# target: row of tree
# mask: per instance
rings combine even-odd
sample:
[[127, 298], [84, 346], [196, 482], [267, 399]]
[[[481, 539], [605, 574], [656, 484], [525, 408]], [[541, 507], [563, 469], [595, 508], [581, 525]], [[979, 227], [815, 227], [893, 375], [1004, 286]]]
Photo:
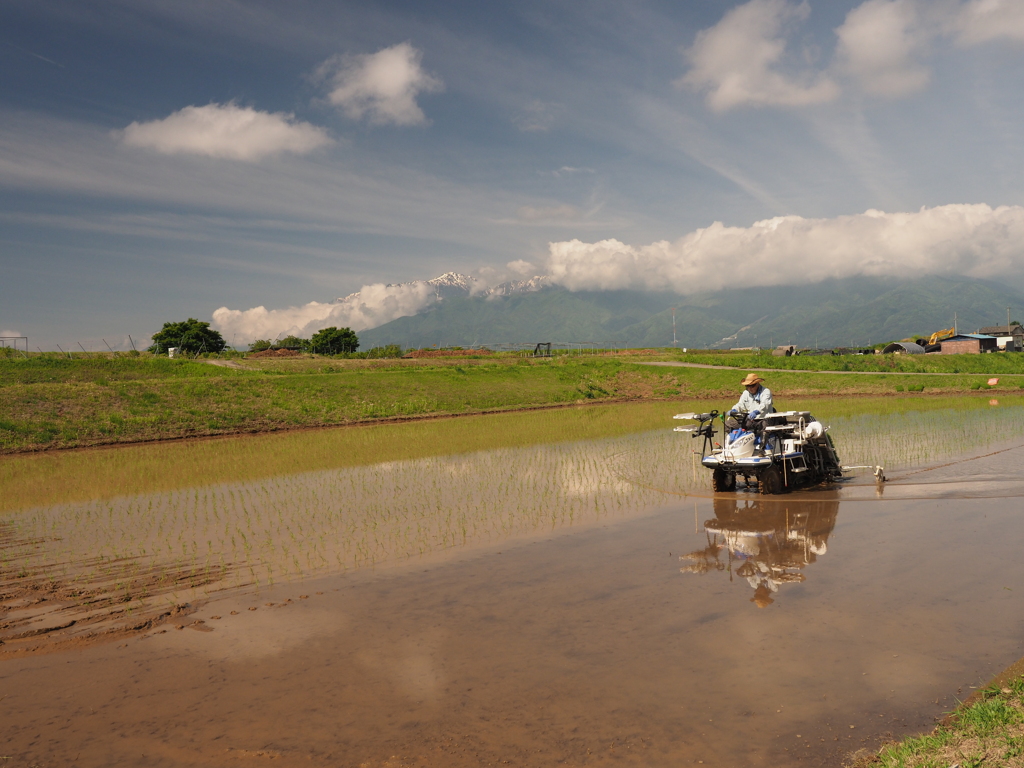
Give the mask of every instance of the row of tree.
[[259, 339], [250, 344], [249, 351], [257, 352], [269, 349], [288, 349], [325, 354], [355, 353], [360, 345], [357, 336], [350, 328], [329, 327], [319, 331], [307, 340], [293, 335], [276, 341], [265, 339]]
[[[150, 352], [165, 354], [172, 347], [188, 354], [217, 353], [223, 351], [227, 345], [221, 334], [210, 327], [209, 323], [190, 318], [185, 321], [164, 323], [162, 329], [153, 335]], [[330, 355], [357, 352], [359, 345], [358, 336], [349, 328], [328, 327], [319, 331], [309, 339], [303, 339], [293, 336], [277, 341], [257, 340], [250, 345], [250, 352], [273, 348], [285, 348]]]

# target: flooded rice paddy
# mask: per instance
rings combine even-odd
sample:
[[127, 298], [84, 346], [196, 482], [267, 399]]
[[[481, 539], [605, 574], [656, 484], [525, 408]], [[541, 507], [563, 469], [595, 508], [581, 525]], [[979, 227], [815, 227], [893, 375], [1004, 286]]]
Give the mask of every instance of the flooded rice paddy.
[[208, 765], [260, 763], [369, 766], [490, 765], [840, 765], [847, 753], [921, 729], [1023, 653], [1024, 625], [1020, 463], [1024, 457], [1024, 400], [964, 398], [801, 403], [829, 425], [845, 464], [883, 464], [891, 481], [879, 488], [867, 472], [845, 484], [766, 499], [748, 491], [714, 496], [688, 436], [671, 432], [673, 414], [696, 404], [614, 406], [0, 459], [0, 749], [10, 765]]

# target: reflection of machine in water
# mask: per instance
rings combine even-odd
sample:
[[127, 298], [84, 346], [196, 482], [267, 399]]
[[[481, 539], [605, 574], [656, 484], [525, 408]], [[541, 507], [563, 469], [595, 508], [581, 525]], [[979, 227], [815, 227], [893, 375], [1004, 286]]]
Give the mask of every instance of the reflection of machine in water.
[[839, 505], [839, 500], [809, 500], [792, 503], [763, 499], [743, 499], [717, 496], [714, 500], [715, 518], [704, 523], [708, 541], [706, 548], [682, 556], [680, 560], [693, 560], [692, 564], [682, 567], [681, 572], [703, 574], [711, 570], [728, 571], [731, 581], [734, 575], [744, 578], [755, 591], [751, 601], [762, 608], [774, 602], [771, 594], [778, 591], [780, 584], [804, 581], [802, 569], [827, 551], [827, 541], [835, 526]]

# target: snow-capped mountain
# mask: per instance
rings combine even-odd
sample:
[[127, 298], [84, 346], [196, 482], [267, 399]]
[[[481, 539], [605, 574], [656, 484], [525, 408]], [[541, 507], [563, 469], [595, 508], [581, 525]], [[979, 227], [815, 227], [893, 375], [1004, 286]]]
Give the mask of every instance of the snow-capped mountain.
[[[395, 293], [424, 292], [432, 295], [436, 301], [457, 297], [482, 296], [508, 296], [538, 291], [554, 285], [549, 276], [536, 276], [523, 280], [507, 281], [494, 286], [487, 286], [480, 278], [455, 272], [448, 272], [429, 280], [418, 280], [386, 285], [385, 288]], [[360, 299], [362, 293], [358, 292], [334, 299], [334, 303], [353, 303]]]
[[478, 277], [454, 272], [447, 272], [435, 278], [391, 284], [372, 284], [363, 286], [360, 291], [326, 302], [313, 301], [301, 306], [267, 310], [263, 305], [243, 311], [221, 307], [213, 313], [213, 326], [228, 337], [247, 342], [259, 338], [272, 339], [293, 335], [305, 338], [326, 327], [348, 327], [358, 332], [378, 327], [400, 318], [413, 317], [453, 298], [497, 298], [536, 292], [553, 285], [551, 279], [545, 276], [536, 276], [527, 280], [509, 281], [491, 287]]
[[551, 277], [547, 276], [535, 276], [525, 280], [511, 281], [507, 281], [494, 286], [487, 290], [487, 295], [496, 296], [508, 296], [520, 294], [536, 292], [555, 285]]

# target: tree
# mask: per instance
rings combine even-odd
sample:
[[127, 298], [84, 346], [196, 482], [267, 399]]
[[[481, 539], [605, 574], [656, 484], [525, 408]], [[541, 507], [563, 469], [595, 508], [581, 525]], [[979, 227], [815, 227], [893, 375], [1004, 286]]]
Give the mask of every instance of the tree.
[[291, 335], [279, 340], [273, 345], [277, 348], [294, 349], [304, 350], [308, 347], [309, 341], [305, 339], [292, 335]]
[[160, 331], [152, 336], [153, 345], [148, 350], [157, 353], [166, 353], [169, 348], [176, 347], [185, 353], [196, 354], [203, 352], [220, 352], [225, 348], [226, 344], [220, 333], [210, 328], [208, 322], [201, 322], [194, 318], [190, 318], [183, 322], [166, 322]]
[[309, 342], [309, 347], [312, 351], [323, 354], [336, 354], [340, 352], [355, 352], [359, 346], [358, 336], [349, 328], [328, 327], [321, 330], [312, 336]]
[[249, 352], [260, 352], [271, 348], [272, 342], [266, 339], [255, 339], [249, 346]]
[[372, 348], [365, 353], [368, 359], [387, 358], [400, 358], [403, 354], [402, 348], [398, 345], [391, 344], [381, 347], [376, 347]]

